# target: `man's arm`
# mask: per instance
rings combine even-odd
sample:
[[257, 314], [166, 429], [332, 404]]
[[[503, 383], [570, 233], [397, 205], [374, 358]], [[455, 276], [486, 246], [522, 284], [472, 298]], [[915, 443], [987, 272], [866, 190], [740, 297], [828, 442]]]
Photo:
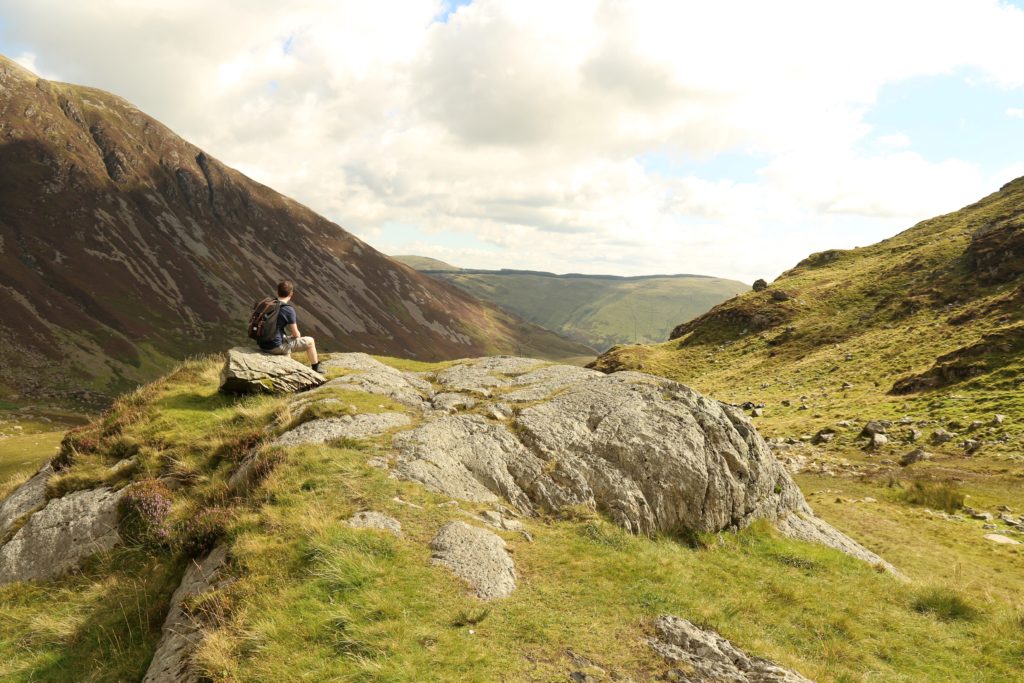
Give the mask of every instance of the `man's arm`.
[[285, 330], [289, 338], [297, 338], [301, 336], [296, 323], [293, 323], [286, 325]]

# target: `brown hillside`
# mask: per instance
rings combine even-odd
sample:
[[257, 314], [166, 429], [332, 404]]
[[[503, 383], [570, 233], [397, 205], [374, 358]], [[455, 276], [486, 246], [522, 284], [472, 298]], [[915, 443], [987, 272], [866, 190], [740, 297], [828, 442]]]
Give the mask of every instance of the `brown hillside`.
[[303, 331], [320, 337], [323, 348], [357, 350], [433, 360], [510, 351], [552, 357], [585, 354], [587, 350], [392, 260], [319, 215], [219, 162], [120, 98], [94, 89], [46, 81], [0, 56], [0, 302], [8, 324], [3, 325], [0, 380], [11, 391], [35, 393], [89, 389], [108, 393], [156, 376], [170, 361], [190, 354], [221, 349], [238, 340], [251, 306], [280, 277], [291, 277], [298, 285], [297, 304]]

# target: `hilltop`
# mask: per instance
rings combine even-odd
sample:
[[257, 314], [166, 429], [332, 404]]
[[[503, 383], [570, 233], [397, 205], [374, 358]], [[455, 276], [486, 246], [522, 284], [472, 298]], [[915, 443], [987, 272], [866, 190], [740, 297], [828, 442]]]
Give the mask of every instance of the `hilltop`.
[[[962, 453], [966, 427], [976, 420], [990, 422], [994, 413], [1017, 417], [1015, 431], [1024, 426], [1024, 246], [1024, 181], [1022, 177], [963, 210], [927, 220], [892, 238], [864, 248], [825, 251], [811, 255], [771, 283], [720, 305], [698, 318], [676, 326], [668, 342], [646, 346], [623, 346], [609, 351], [594, 364], [601, 369], [639, 368], [684, 381], [725, 401], [765, 403], [762, 423], [772, 432], [811, 432], [843, 419], [893, 419], [905, 417], [961, 422], [960, 441], [944, 447]], [[971, 438], [996, 440], [985, 432], [976, 430]], [[1007, 450], [996, 442], [982, 450]]]
[[476, 297], [493, 303], [527, 320], [598, 350], [604, 350], [616, 344], [653, 342], [664, 339], [675, 324], [702, 314], [715, 305], [750, 288], [741, 282], [708, 276], [683, 274], [628, 277], [596, 274], [557, 274], [539, 271], [462, 269], [434, 259], [399, 256], [395, 258], [442, 281], [450, 283]]
[[518, 352], [550, 357], [579, 356], [589, 350], [393, 261], [315, 212], [230, 168], [119, 97], [93, 88], [46, 81], [0, 56], [0, 302], [10, 322], [1, 332], [0, 394], [104, 402], [112, 395], [155, 377], [184, 357], [221, 348], [240, 337], [252, 306], [282, 276], [295, 280], [302, 330], [319, 338], [323, 349], [363, 350], [433, 360], [499, 352]]
[[[6, 607], [0, 637], [0, 675], [6, 680], [140, 680], [269, 680], [520, 681], [787, 680], [939, 679], [954, 670], [979, 681], [1006, 679], [1016, 674], [1023, 632], [1011, 597], [1024, 588], [1019, 572], [985, 576], [997, 582], [959, 584], [932, 576], [929, 558], [878, 535], [847, 538], [842, 513], [818, 520], [745, 415], [674, 382], [630, 371], [606, 376], [579, 368], [508, 357], [430, 364], [349, 353], [327, 358], [328, 383], [303, 395], [234, 397], [218, 392], [221, 358], [191, 359], [160, 380], [121, 398], [104, 417], [67, 435], [60, 454], [0, 507], [0, 600]], [[878, 551], [909, 579], [891, 575]], [[981, 569], [971, 564], [962, 571], [973, 580]]]

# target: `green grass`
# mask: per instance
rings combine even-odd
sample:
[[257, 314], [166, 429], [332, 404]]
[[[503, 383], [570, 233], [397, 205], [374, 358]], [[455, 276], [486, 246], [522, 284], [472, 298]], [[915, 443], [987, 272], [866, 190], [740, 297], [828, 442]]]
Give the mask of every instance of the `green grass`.
[[[502, 531], [516, 564], [520, 586], [509, 598], [484, 605], [445, 569], [431, 564], [428, 543], [440, 526], [480, 507], [469, 503], [458, 505], [365, 464], [387, 450], [380, 439], [291, 448], [258, 489], [240, 500], [225, 496], [224, 482], [254, 433], [268, 439], [286, 424], [286, 400], [270, 397], [234, 399], [216, 394], [216, 361], [188, 362], [170, 377], [125, 398], [86, 433], [106, 434], [93, 458], [113, 459], [132, 438], [140, 445], [138, 478], [173, 473], [184, 483], [173, 493], [172, 524], [213, 506], [230, 511], [227, 534], [233, 560], [229, 584], [188, 604], [207, 631], [198, 660], [212, 680], [463, 681], [564, 681], [578, 666], [568, 652], [586, 657], [613, 677], [655, 680], [669, 669], [642, 641], [652, 617], [669, 612], [718, 630], [738, 645], [820, 681], [945, 680], [951, 670], [976, 681], [1000, 681], [1015, 677], [1024, 645], [1019, 596], [1024, 593], [1024, 576], [1010, 569], [1023, 558], [1020, 550], [981, 541], [981, 525], [933, 518], [876, 482], [802, 476], [800, 482], [818, 513], [901, 567], [913, 580], [904, 584], [836, 551], [779, 537], [764, 523], [737, 534], [706, 534], [688, 545], [670, 537], [636, 538], [592, 513], [524, 520], [535, 541]], [[184, 566], [173, 550], [127, 548], [94, 558], [79, 573], [55, 581], [0, 586], [0, 678], [13, 681], [137, 681], [148, 664], [169, 599]], [[363, 508], [385, 512], [401, 521], [404, 537], [346, 526], [345, 519]], [[345, 399], [363, 410], [381, 409], [382, 398]], [[835, 502], [872, 493], [879, 499], [874, 504]], [[85, 457], [70, 468], [89, 468]], [[979, 495], [967, 482], [965, 495]]]

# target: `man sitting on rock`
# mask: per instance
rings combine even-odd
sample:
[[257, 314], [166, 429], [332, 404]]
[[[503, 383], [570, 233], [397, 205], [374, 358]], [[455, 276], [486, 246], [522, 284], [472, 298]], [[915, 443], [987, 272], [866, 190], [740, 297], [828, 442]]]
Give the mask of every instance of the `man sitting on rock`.
[[305, 350], [313, 370], [319, 373], [320, 365], [316, 349], [314, 338], [309, 336], [301, 336], [298, 328], [295, 308], [290, 304], [294, 291], [294, 287], [291, 281], [285, 280], [277, 284], [277, 299], [282, 303], [277, 318], [276, 334], [268, 341], [260, 343], [260, 348], [267, 353], [278, 355], [290, 355], [292, 351]]

